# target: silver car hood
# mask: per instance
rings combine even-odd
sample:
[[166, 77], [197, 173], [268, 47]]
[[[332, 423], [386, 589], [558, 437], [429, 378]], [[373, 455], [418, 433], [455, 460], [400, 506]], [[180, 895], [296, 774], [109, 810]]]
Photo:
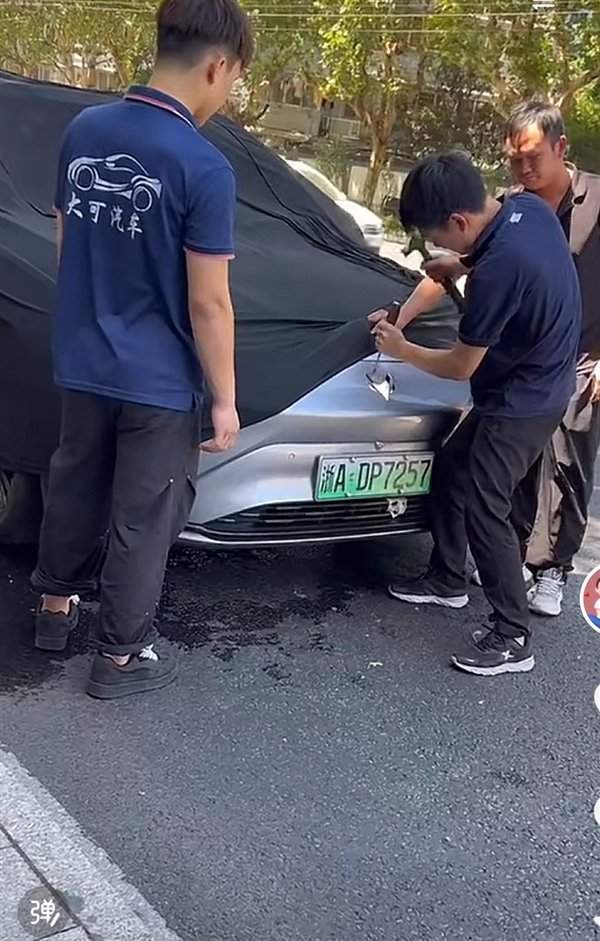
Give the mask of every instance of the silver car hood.
[[241, 430], [235, 449], [220, 455], [201, 455], [201, 474], [237, 459], [241, 455], [257, 448], [280, 443], [346, 443], [371, 441], [395, 443], [423, 442], [434, 446], [451, 428], [470, 401], [469, 383], [437, 379], [407, 364], [382, 358], [380, 363], [393, 380], [394, 392], [388, 402], [370, 386], [366, 376], [375, 364], [376, 356], [369, 356], [339, 373], [307, 394], [283, 412]]

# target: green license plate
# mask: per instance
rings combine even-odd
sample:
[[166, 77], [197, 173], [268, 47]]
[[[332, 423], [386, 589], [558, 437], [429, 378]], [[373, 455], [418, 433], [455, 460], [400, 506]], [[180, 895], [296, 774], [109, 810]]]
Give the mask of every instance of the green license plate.
[[426, 494], [430, 491], [434, 454], [430, 452], [401, 454], [388, 454], [334, 458], [321, 457], [318, 464], [317, 479], [315, 489], [315, 499], [319, 501], [382, 497], [392, 498], [405, 496]]

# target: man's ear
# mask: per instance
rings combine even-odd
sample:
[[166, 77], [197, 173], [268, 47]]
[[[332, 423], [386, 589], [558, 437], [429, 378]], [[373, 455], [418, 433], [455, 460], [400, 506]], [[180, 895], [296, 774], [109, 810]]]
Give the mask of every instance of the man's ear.
[[562, 159], [567, 155], [569, 148], [569, 143], [568, 138], [563, 134], [555, 146], [556, 151], [557, 155]]
[[467, 218], [463, 215], [459, 213], [455, 213], [450, 216], [449, 221], [455, 224], [462, 234], [464, 233], [468, 227], [468, 222]]
[[226, 57], [212, 59], [210, 62], [207, 69], [207, 79], [210, 85], [214, 85], [219, 77], [222, 73], [229, 70], [229, 64]]
[[206, 71], [206, 78], [209, 85], [214, 85], [217, 77], [217, 63], [215, 60], [211, 60], [208, 64]]

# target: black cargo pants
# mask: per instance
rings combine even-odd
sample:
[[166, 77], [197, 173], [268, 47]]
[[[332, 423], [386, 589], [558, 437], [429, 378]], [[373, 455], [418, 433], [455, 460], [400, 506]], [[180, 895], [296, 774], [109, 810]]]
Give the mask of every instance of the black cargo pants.
[[45, 595], [68, 596], [94, 590], [100, 578], [101, 593], [98, 626], [98, 644], [100, 651], [119, 656], [138, 652], [155, 639], [154, 616], [160, 596], [169, 549], [187, 522], [195, 494], [199, 432], [197, 412], [186, 413], [124, 402], [90, 394], [64, 391], [61, 432], [59, 447], [52, 460], [44, 519], [42, 527], [38, 565], [31, 578], [34, 588]]
[[480, 574], [485, 595], [493, 610], [492, 616], [496, 629], [506, 637], [519, 637], [530, 633], [530, 616], [525, 585], [522, 574], [521, 543], [522, 535], [516, 531], [513, 513], [513, 496], [518, 486], [535, 464], [559, 422], [562, 415], [519, 419], [481, 416], [473, 410], [439, 454], [435, 465], [431, 499], [431, 527], [435, 545], [430, 566], [457, 595], [466, 592], [466, 561], [468, 544]]

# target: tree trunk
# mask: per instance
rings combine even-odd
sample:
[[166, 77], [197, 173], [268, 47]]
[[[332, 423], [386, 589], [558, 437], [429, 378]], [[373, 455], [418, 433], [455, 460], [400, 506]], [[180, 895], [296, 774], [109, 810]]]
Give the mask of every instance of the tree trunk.
[[364, 188], [363, 198], [365, 203], [368, 208], [373, 208], [380, 178], [386, 162], [388, 140], [382, 140], [373, 130], [372, 137], [372, 148], [369, 162], [369, 166]]

